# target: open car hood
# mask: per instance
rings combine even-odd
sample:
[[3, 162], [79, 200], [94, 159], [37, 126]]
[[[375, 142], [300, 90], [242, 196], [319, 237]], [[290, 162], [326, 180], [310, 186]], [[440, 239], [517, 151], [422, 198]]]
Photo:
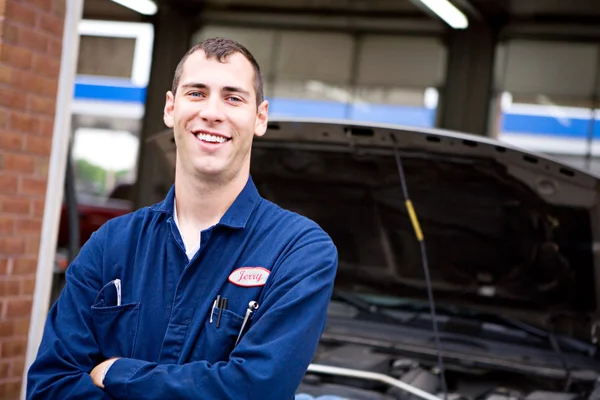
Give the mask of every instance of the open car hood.
[[[254, 140], [251, 173], [260, 193], [281, 206], [313, 219], [331, 236], [339, 251], [339, 265], [336, 285], [350, 291], [370, 287], [389, 295], [426, 299], [426, 288], [421, 253], [406, 208], [394, 152], [396, 148], [402, 160], [408, 189], [424, 235], [433, 291], [438, 305], [468, 307], [526, 320], [589, 340], [593, 325], [598, 319], [600, 269], [595, 249], [599, 223], [599, 177], [539, 154], [535, 154], [488, 138], [445, 131], [327, 120], [281, 119], [270, 122], [267, 134]], [[153, 138], [174, 165], [175, 150], [171, 132], [165, 132]]]

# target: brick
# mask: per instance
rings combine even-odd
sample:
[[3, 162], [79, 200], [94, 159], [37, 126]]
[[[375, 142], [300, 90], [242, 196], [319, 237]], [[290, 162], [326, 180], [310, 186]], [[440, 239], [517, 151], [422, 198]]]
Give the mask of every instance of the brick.
[[23, 135], [18, 133], [6, 131], [0, 131], [0, 149], [5, 150], [22, 150], [23, 146]]
[[10, 129], [26, 133], [35, 133], [39, 132], [40, 128], [40, 122], [39, 118], [33, 115], [14, 112], [9, 114], [8, 127]]
[[13, 45], [3, 42], [0, 52], [0, 60], [12, 66], [23, 69], [30, 69], [32, 65], [33, 58], [33, 54], [31, 50]]
[[19, 357], [21, 358], [14, 359], [10, 370], [10, 377], [22, 377], [23, 373], [25, 370], [25, 361], [23, 357]]
[[12, 363], [11, 361], [0, 361], [0, 380], [3, 380], [9, 377], [10, 371], [11, 371]]
[[36, 160], [35, 171], [35, 176], [40, 177], [46, 179], [48, 175], [49, 161], [49, 157], [44, 157], [38, 156]]
[[52, 10], [53, 6], [53, 0], [29, 0], [29, 3], [33, 5], [37, 8], [46, 11], [48, 11]]
[[18, 43], [19, 29], [17, 25], [9, 23], [6, 23], [4, 27], [4, 35], [3, 42], [18, 45]]
[[25, 110], [27, 106], [27, 96], [23, 91], [19, 91], [12, 89], [4, 87], [0, 87], [0, 106], [15, 109], [20, 109]]
[[54, 119], [40, 118], [40, 126], [39, 133], [44, 136], [51, 136], [53, 135], [54, 127]]
[[19, 69], [13, 71], [12, 76], [12, 83], [14, 87], [18, 87], [27, 92], [32, 94], [47, 95], [52, 97], [56, 95], [56, 90], [57, 86], [56, 79], [54, 81], [43, 77], [30, 71], [18, 70]]
[[48, 43], [47, 35], [25, 27], [19, 27], [17, 34], [17, 43], [21, 46], [23, 46], [36, 52], [45, 53], [47, 49], [47, 41]]
[[0, 235], [4, 235], [9, 236], [14, 234], [15, 232], [15, 227], [14, 218], [5, 216], [0, 216]]
[[26, 215], [30, 215], [30, 208], [31, 204], [30, 200], [26, 198], [4, 196], [0, 198], [0, 212], [12, 214]]
[[34, 237], [30, 237], [26, 238], [26, 243], [25, 252], [29, 254], [37, 254], [39, 250], [40, 244], [40, 240], [38, 236]]
[[0, 399], [9, 400], [16, 400], [19, 398], [21, 390], [21, 378], [12, 378], [12, 379], [4, 381], [0, 383]]
[[54, 117], [56, 109], [56, 102], [55, 98], [50, 98], [38, 96], [31, 95], [29, 98], [29, 109], [31, 112], [48, 115]]
[[[24, 316], [30, 316], [31, 314], [32, 300], [29, 298], [25, 299], [15, 298], [9, 298], [5, 300], [5, 312], [4, 314], [6, 318]], [[5, 355], [4, 346], [2, 346], [0, 353], [3, 358]]]
[[30, 322], [28, 318], [20, 318], [18, 319], [9, 319], [0, 321], [0, 340], [3, 339], [12, 338], [20, 336], [25, 336], [28, 334], [29, 326], [29, 322]]
[[30, 320], [29, 317], [24, 317], [26, 318], [21, 317], [21, 318], [10, 321], [13, 323], [14, 334], [17, 336], [27, 336], [29, 331], [30, 324]]
[[60, 16], [64, 16], [66, 12], [66, 0], [54, 0], [53, 3], [53, 9], [54, 13]]
[[20, 172], [25, 173], [33, 173], [35, 169], [35, 157], [30, 155], [13, 153], [5, 153], [1, 155], [0, 166], [0, 171]]
[[5, 193], [17, 193], [18, 187], [18, 177], [17, 175], [0, 171], [0, 189]]
[[43, 220], [39, 219], [20, 218], [15, 220], [15, 230], [17, 235], [21, 235], [28, 236], [34, 234], [40, 234], [42, 225], [42, 221]]
[[0, 127], [5, 127], [7, 123], [8, 119], [8, 112], [1, 110], [0, 111]]
[[27, 135], [25, 142], [24, 150], [29, 153], [41, 155], [49, 155], [51, 152], [52, 138], [47, 136], [39, 136]]
[[39, 20], [39, 25], [42, 31], [46, 32], [53, 35], [57, 37], [62, 37], [64, 24], [64, 19], [59, 17], [48, 14], [41, 14]]
[[22, 237], [0, 237], [0, 252], [6, 255], [10, 255], [14, 254], [19, 255], [25, 252], [26, 246], [26, 239]]
[[20, 285], [20, 295], [25, 295], [29, 296], [33, 295], [35, 287], [36, 282], [34, 277], [30, 278], [25, 278], [21, 280]]
[[13, 69], [11, 67], [4, 65], [0, 65], [0, 83], [7, 83], [11, 82]]
[[32, 177], [22, 176], [21, 181], [20, 194], [30, 195], [45, 196], [46, 192], [47, 179]]
[[13, 320], [8, 320], [4, 321], [0, 321], [0, 339], [3, 339], [11, 337], [16, 336], [16, 326]]
[[15, 259], [13, 267], [13, 272], [12, 270], [13, 275], [30, 275], [35, 273], [37, 268], [37, 258], [33, 257], [24, 257]]
[[23, 3], [12, 1], [8, 1], [6, 5], [5, 18], [13, 22], [18, 22], [24, 25], [29, 26], [34, 26], [36, 21], [36, 15], [35, 11], [31, 8], [24, 5], [28, 3]]
[[26, 351], [27, 345], [27, 339], [11, 339], [13, 340], [8, 340], [1, 343], [0, 354], [2, 358], [8, 358], [15, 357], [24, 356]]
[[35, 200], [32, 202], [33, 208], [33, 217], [42, 217], [44, 212], [45, 204], [45, 200], [41, 199], [39, 200]]
[[60, 68], [60, 61], [56, 59], [49, 57], [39, 55], [35, 54], [33, 58], [33, 71], [47, 77], [52, 78], [57, 78], [59, 74]]
[[0, 297], [17, 296], [21, 293], [21, 282], [16, 279], [10, 279], [6, 280], [2, 279], [4, 280], [0, 280]]
[[0, 257], [0, 277], [7, 275], [8, 275], [8, 271], [9, 261], [9, 259], [12, 265], [12, 259], [11, 259], [4, 257]]
[[62, 54], [62, 42], [61, 40], [57, 40], [50, 38], [48, 38], [47, 45], [47, 49], [46, 51], [49, 56], [54, 57], [58, 59], [60, 59], [60, 58]]

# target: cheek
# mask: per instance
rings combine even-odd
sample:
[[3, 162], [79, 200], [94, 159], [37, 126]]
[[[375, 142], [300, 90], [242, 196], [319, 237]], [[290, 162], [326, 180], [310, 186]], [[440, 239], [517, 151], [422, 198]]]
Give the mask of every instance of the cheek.
[[183, 102], [178, 104], [174, 111], [173, 115], [174, 117], [174, 121], [179, 124], [184, 126], [198, 114], [195, 108], [189, 104]]
[[256, 115], [246, 111], [239, 114], [236, 119], [237, 123], [237, 130], [245, 137], [247, 136], [252, 137], [254, 133], [256, 120]]

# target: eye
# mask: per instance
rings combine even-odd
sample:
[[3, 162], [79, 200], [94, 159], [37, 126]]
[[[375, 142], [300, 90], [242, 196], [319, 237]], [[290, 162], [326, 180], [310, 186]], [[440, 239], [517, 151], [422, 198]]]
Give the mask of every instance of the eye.
[[234, 102], [242, 102], [243, 100], [241, 98], [234, 96], [229, 96], [227, 99]]
[[194, 91], [196, 92], [192, 92], [188, 93], [189, 96], [194, 97], [199, 97], [203, 96], [203, 93], [202, 92]]

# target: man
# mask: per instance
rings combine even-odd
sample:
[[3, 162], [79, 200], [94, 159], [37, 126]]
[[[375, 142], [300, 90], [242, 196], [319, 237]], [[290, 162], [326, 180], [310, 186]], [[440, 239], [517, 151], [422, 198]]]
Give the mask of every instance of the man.
[[263, 99], [261, 72], [254, 58], [240, 43], [215, 37], [191, 49], [176, 70], [172, 91], [167, 93], [163, 121], [173, 130], [177, 149], [175, 183], [163, 202], [108, 222], [92, 236], [67, 271], [67, 286], [50, 311], [40, 349], [28, 375], [28, 399], [210, 399], [236, 399], [291, 400], [313, 356], [323, 329], [337, 265], [337, 252], [329, 237], [313, 222], [261, 198], [249, 175], [252, 138], [266, 133], [269, 103]]

